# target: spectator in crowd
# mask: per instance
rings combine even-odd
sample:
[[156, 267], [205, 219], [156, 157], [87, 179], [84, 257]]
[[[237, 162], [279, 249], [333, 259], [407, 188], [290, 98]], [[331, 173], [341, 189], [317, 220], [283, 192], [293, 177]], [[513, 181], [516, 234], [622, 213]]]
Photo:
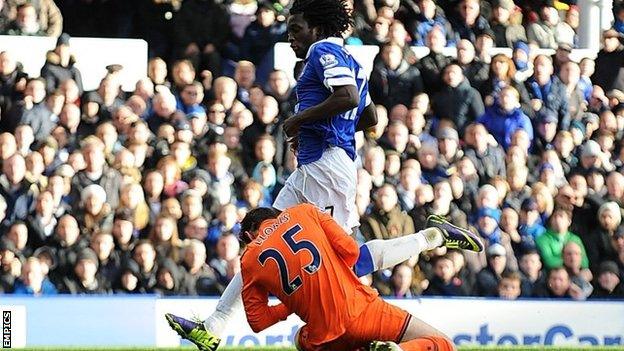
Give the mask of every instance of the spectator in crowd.
[[591, 268], [593, 272], [597, 273], [600, 260], [612, 260], [616, 258], [616, 253], [612, 244], [613, 237], [618, 230], [622, 221], [621, 208], [616, 201], [605, 202], [600, 206], [597, 213], [598, 221], [599, 226], [590, 229], [588, 235], [583, 237], [583, 243], [587, 251], [587, 254], [590, 264], [589, 268]]
[[528, 135], [531, 142], [533, 139], [533, 129], [531, 121], [524, 113], [521, 108], [519, 92], [514, 87], [510, 86], [502, 89], [498, 97], [498, 101], [486, 109], [485, 114], [478, 118], [478, 122], [484, 125], [500, 146], [501, 145], [506, 151], [511, 145], [512, 135], [519, 129], [524, 130]]
[[37, 10], [33, 4], [29, 3], [23, 3], [17, 7], [17, 13], [13, 21], [8, 26], [3, 34], [8, 35], [33, 36], [42, 36], [46, 35], [37, 19]]
[[390, 278], [391, 282], [391, 293], [387, 296], [391, 296], [395, 298], [412, 298], [418, 295], [417, 294], [412, 286], [413, 276], [413, 270], [409, 265], [405, 264], [401, 264], [394, 267]]
[[624, 77], [622, 72], [622, 68], [620, 63], [624, 54], [624, 47], [621, 42], [623, 35], [615, 30], [610, 29], [603, 32], [602, 37], [602, 49], [599, 51], [595, 60], [595, 71], [591, 77], [591, 82], [606, 91], [613, 89], [624, 91]]
[[612, 261], [605, 261], [601, 263], [598, 272], [597, 281], [595, 284], [595, 288], [590, 298], [606, 299], [604, 298], [615, 299], [624, 299], [624, 286], [621, 282], [620, 271], [616, 263]]
[[524, 27], [522, 25], [522, 15], [520, 11], [516, 6], [513, 1], [507, 0], [498, 0], [493, 3], [492, 12], [491, 26], [495, 37], [494, 40], [496, 47], [507, 47], [511, 48], [516, 41], [526, 41], [526, 35]]
[[562, 254], [563, 246], [568, 242], [575, 242], [581, 249], [582, 260], [581, 267], [588, 268], [588, 261], [584, 246], [581, 240], [576, 234], [569, 232], [569, 228], [571, 224], [571, 212], [564, 208], [558, 207], [553, 212], [550, 219], [550, 225], [547, 231], [536, 239], [536, 244], [540, 252], [544, 265], [547, 269], [551, 269], [562, 266]]
[[445, 36], [447, 45], [452, 46], [455, 42], [455, 38], [453, 28], [445, 15], [444, 10], [440, 7], [432, 0], [421, 0], [416, 2], [419, 12], [416, 16], [413, 25], [413, 29], [411, 34], [413, 38], [412, 45], [419, 46], [426, 46], [426, 43], [429, 32], [435, 27], [440, 28]]
[[564, 130], [568, 128], [570, 123], [569, 106], [565, 87], [561, 81], [553, 74], [554, 71], [552, 59], [544, 55], [538, 55], [534, 61], [534, 75], [525, 81], [525, 85], [531, 99], [531, 105], [535, 117], [542, 109], [549, 109], [556, 112], [558, 117], [558, 128]]
[[499, 244], [493, 244], [489, 246], [486, 253], [487, 257], [487, 266], [480, 271], [477, 275], [477, 279], [476, 292], [481, 296], [496, 296], [498, 291], [498, 287], [501, 282], [503, 273], [506, 268], [507, 263], [506, 256], [507, 254], [505, 248]]
[[427, 288], [423, 293], [423, 295], [452, 296], [464, 296], [469, 294], [470, 292], [465, 285], [465, 282], [455, 276], [456, 271], [452, 259], [447, 255], [436, 258], [434, 265], [434, 274]]
[[586, 298], [593, 292], [593, 288], [590, 282], [592, 279], [592, 275], [589, 269], [581, 267], [582, 262], [581, 247], [577, 244], [573, 242], [569, 242], [564, 245], [562, 252], [563, 262], [563, 267], [566, 269], [571, 280], [581, 291], [580, 296]]
[[381, 62], [376, 65], [371, 74], [369, 85], [369, 90], [372, 98], [380, 104], [384, 106], [388, 109], [392, 109], [396, 104], [409, 105], [413, 96], [423, 91], [423, 84], [419, 69], [410, 65], [405, 61], [400, 47], [395, 44], [391, 43], [386, 45], [382, 48], [381, 55]]
[[38, 258], [31, 257], [25, 261], [22, 267], [20, 278], [16, 279], [13, 293], [18, 294], [38, 296], [45, 295], [53, 295], [57, 294], [57, 290], [47, 277], [44, 275], [41, 263]]
[[362, 219], [361, 231], [366, 240], [381, 239], [390, 239], [416, 232], [412, 218], [403, 211], [399, 206], [397, 193], [394, 186], [385, 184], [377, 190], [374, 195], [374, 206], [370, 214], [366, 216]]
[[423, 80], [425, 93], [432, 95], [443, 89], [443, 83], [441, 77], [442, 70], [451, 63], [451, 58], [442, 53], [443, 48], [447, 45], [443, 29], [438, 26], [433, 26], [433, 28], [427, 33], [426, 42], [427, 47], [430, 51], [428, 55], [420, 59], [416, 65], [421, 73]]
[[527, 26], [527, 38], [529, 42], [535, 42], [541, 48], [556, 49], [558, 45], [558, 26], [560, 22], [559, 16], [557, 10], [552, 2], [545, 2], [541, 7], [539, 11], [540, 13], [540, 20]]
[[75, 59], [70, 52], [70, 36], [64, 32], [58, 37], [55, 49], [47, 53], [46, 62], [41, 70], [41, 77], [46, 80], [46, 89], [49, 94], [60, 87], [62, 83], [70, 79], [72, 79], [76, 84], [80, 95], [83, 91], [81, 73], [75, 65]]
[[497, 296], [503, 299], [510, 300], [514, 300], [521, 296], [521, 277], [519, 273], [515, 272], [503, 272], [497, 288], [498, 293]]
[[240, 59], [250, 61], [258, 68], [257, 73], [257, 82], [261, 84], [265, 84], [271, 71], [273, 64], [273, 59], [269, 56], [273, 54], [273, 46], [280, 41], [285, 41], [286, 26], [285, 22], [277, 20], [277, 14], [273, 4], [266, 2], [261, 2], [258, 7], [256, 14], [256, 20], [249, 24], [246, 29], [240, 44]]
[[105, 287], [96, 275], [97, 273], [99, 261], [97, 255], [89, 248], [84, 248], [77, 254], [71, 275], [64, 277], [63, 282], [65, 292], [73, 294], [103, 294], [108, 292]]
[[468, 81], [465, 77], [459, 64], [455, 63], [451, 63], [444, 68], [442, 74], [444, 85], [443, 89], [434, 96], [432, 100], [432, 107], [434, 112], [439, 119], [452, 121], [460, 133], [463, 134], [464, 130], [468, 124], [474, 121], [484, 113], [484, 106], [480, 96], [477, 90], [471, 87]]
[[489, 72], [488, 62], [483, 62], [477, 58], [474, 46], [468, 39], [461, 39], [457, 45], [457, 61], [463, 69], [464, 75], [472, 87], [479, 89], [488, 78], [488, 70]]
[[561, 267], [555, 267], [549, 271], [546, 283], [542, 286], [539, 289], [536, 293], [536, 297], [549, 298], [561, 298], [568, 299], [575, 298], [575, 293], [581, 290], [571, 283], [570, 277], [565, 268]]
[[164, 296], [178, 295], [184, 293], [188, 293], [187, 291], [183, 291], [183, 279], [181, 274], [179, 268], [173, 260], [167, 258], [162, 260], [158, 267], [157, 276], [157, 283], [154, 288], [154, 292], [159, 295]]
[[475, 44], [478, 36], [486, 32], [491, 31], [489, 23], [480, 13], [480, 2], [475, 0], [462, 0], [459, 4], [459, 15], [452, 22], [453, 28], [457, 35], [457, 40], [466, 39]]

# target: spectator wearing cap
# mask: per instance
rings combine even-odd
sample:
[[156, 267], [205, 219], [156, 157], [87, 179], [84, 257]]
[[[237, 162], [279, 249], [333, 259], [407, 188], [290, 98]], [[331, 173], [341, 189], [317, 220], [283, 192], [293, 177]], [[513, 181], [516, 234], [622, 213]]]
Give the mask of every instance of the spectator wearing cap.
[[139, 279], [141, 278], [139, 265], [135, 261], [130, 259], [125, 261], [121, 268], [120, 273], [113, 287], [113, 291], [118, 294], [132, 294], [147, 293], [147, 291], [144, 287], [139, 284]]
[[536, 239], [536, 244], [540, 253], [544, 265], [548, 270], [562, 265], [562, 250], [564, 245], [570, 241], [577, 243], [581, 247], [582, 255], [582, 268], [588, 268], [589, 264], [584, 245], [579, 237], [568, 230], [571, 224], [571, 217], [572, 213], [564, 208], [558, 207], [553, 212], [549, 221], [549, 227], [545, 233]]
[[558, 122], [557, 113], [549, 108], [541, 108], [536, 115], [536, 131], [535, 140], [532, 152], [539, 155], [545, 151], [553, 149], [553, 144], [558, 128], [557, 129]]
[[534, 74], [524, 82], [531, 99], [531, 105], [535, 115], [543, 108], [548, 108], [557, 112], [558, 122], [558, 129], [563, 130], [568, 129], [570, 121], [569, 106], [566, 96], [566, 90], [564, 85], [553, 73], [553, 63], [551, 58], [545, 55], [538, 55], [534, 61]]
[[44, 273], [41, 263], [38, 258], [31, 257], [26, 260], [22, 266], [20, 278], [16, 280], [13, 292], [14, 294], [23, 295], [41, 296], [42, 295], [53, 295], [57, 294], [57, 290]]
[[591, 228], [587, 236], [582, 237], [586, 249], [590, 267], [594, 273], [597, 273], [600, 262], [604, 260], [615, 260], [617, 255], [614, 247], [612, 243], [614, 236], [618, 229], [622, 221], [621, 207], [614, 201], [609, 201], [600, 206], [597, 213], [598, 226]]
[[464, 155], [460, 147], [459, 136], [456, 130], [450, 127], [439, 128], [437, 135], [439, 155], [438, 158], [438, 165], [448, 169], [455, 166]]
[[459, 12], [457, 17], [452, 19], [451, 22], [453, 28], [456, 33], [457, 40], [466, 39], [474, 43], [479, 35], [486, 31], [490, 31], [490, 27], [488, 22], [480, 13], [480, 5], [479, 1], [473, 0], [462, 0], [459, 4]]
[[435, 26], [428, 32], [426, 44], [429, 49], [429, 54], [420, 59], [417, 63], [416, 66], [421, 73], [424, 85], [425, 92], [430, 95], [433, 95], [442, 89], [443, 85], [441, 77], [441, 73], [444, 68], [452, 62], [452, 59], [442, 53], [443, 48], [447, 45], [445, 34], [443, 29], [437, 26]]
[[157, 281], [156, 285], [153, 289], [154, 293], [161, 296], [173, 296], [183, 294], [188, 294], [188, 291], [185, 291], [183, 283], [184, 283], [184, 276], [180, 270], [180, 268], [171, 258], [167, 258], [161, 260], [158, 266], [157, 277]]
[[435, 94], [432, 100], [432, 105], [433, 111], [438, 119], [452, 121], [461, 135], [468, 124], [474, 121], [484, 113], [484, 109], [483, 102], [477, 90], [471, 87], [464, 75], [460, 65], [457, 63], [451, 63], [444, 68], [442, 75], [444, 85], [441, 91]]
[[70, 52], [70, 36], [64, 32], [58, 37], [55, 48], [47, 53], [46, 61], [41, 70], [40, 76], [46, 81], [46, 89], [49, 94], [60, 87], [62, 83], [70, 79], [76, 82], [80, 95], [83, 91], [81, 73], [79, 69], [75, 65], [76, 61], [74, 56]]
[[587, 176], [588, 174], [594, 170], [601, 172], [611, 170], [612, 165], [609, 163], [605, 163], [605, 156], [600, 148], [599, 144], [593, 140], [589, 140], [582, 145], [580, 155], [580, 160], [575, 171], [583, 174]]
[[586, 108], [586, 104], [583, 92], [579, 86], [580, 74], [580, 69], [578, 64], [572, 61], [568, 61], [561, 66], [559, 72], [559, 78], [566, 88], [566, 95], [569, 102], [570, 116], [572, 121], [581, 119], [583, 113]]
[[590, 80], [596, 85], [600, 86], [603, 90], [608, 91], [612, 89], [616, 89], [624, 91], [624, 75], [621, 63], [624, 56], [624, 47], [621, 42], [623, 35], [614, 29], [610, 29], [603, 32], [602, 38], [603, 42], [602, 49], [599, 51], [595, 60], [595, 71]]
[[478, 123], [482, 123], [499, 144], [507, 151], [511, 143], [512, 135], [519, 129], [525, 130], [532, 142], [533, 138], [533, 128], [529, 117], [525, 115], [520, 106], [519, 93], [514, 87], [505, 87], [500, 92], [498, 102], [486, 109], [485, 114], [478, 119]]
[[386, 184], [376, 190], [374, 197], [375, 201], [371, 213], [362, 218], [362, 222], [361, 231], [366, 240], [381, 239], [388, 239], [400, 237], [411, 233], [415, 231], [414, 223], [411, 217], [400, 208], [396, 191], [394, 187], [388, 184]]
[[446, 37], [446, 41], [449, 46], [452, 46], [455, 42], [454, 32], [450, 23], [445, 15], [444, 10], [440, 7], [432, 0], [420, 0], [415, 4], [418, 6], [419, 12], [415, 17], [413, 28], [410, 33], [413, 39], [412, 45], [417, 46], [425, 46], [428, 34], [434, 27], [440, 28]]
[[473, 43], [466, 39], [461, 39], [457, 45], [457, 60], [464, 72], [464, 74], [474, 89], [479, 89], [488, 78], [489, 64], [476, 57], [475, 47], [474, 47]]
[[507, 250], [500, 244], [495, 243], [489, 246], [486, 250], [487, 262], [487, 266], [480, 270], [477, 276], [475, 289], [475, 293], [480, 296], [484, 296], [488, 297], [497, 296], [498, 286], [502, 278], [502, 274], [507, 269]]
[[108, 289], [98, 280], [97, 273], [99, 266], [99, 261], [95, 252], [89, 248], [83, 248], [78, 254], [73, 265], [72, 274], [63, 277], [63, 283], [64, 287], [61, 292], [73, 294], [104, 294], [108, 292]]
[[523, 82], [527, 79], [533, 75], [533, 71], [532, 62], [530, 61], [531, 55], [530, 47], [526, 42], [522, 41], [518, 41], [513, 44], [512, 58], [516, 71], [514, 78], [519, 82]]
[[381, 59], [374, 67], [370, 77], [369, 86], [371, 97], [376, 103], [384, 106], [389, 110], [398, 104], [409, 105], [413, 96], [423, 91], [423, 82], [419, 70], [414, 66], [408, 64], [404, 59], [402, 49], [396, 44], [390, 43], [383, 46], [380, 53]]
[[524, 27], [522, 25], [522, 13], [516, 6], [513, 0], [498, 0], [493, 2], [492, 8], [493, 7], [491, 23], [491, 27], [495, 37], [494, 40], [496, 47], [507, 47], [511, 48], [516, 41], [526, 41], [526, 35]]
[[605, 261], [600, 264], [594, 284], [595, 288], [590, 298], [603, 299], [624, 299], [624, 285], [622, 282], [620, 275], [620, 270], [615, 262], [611, 261]]
[[180, 58], [186, 58], [192, 61], [197, 71], [208, 70], [216, 76], [221, 76], [223, 61], [222, 54], [231, 31], [229, 23], [230, 17], [224, 5], [220, 3], [197, 0], [185, 1], [174, 18], [173, 34], [175, 57]]

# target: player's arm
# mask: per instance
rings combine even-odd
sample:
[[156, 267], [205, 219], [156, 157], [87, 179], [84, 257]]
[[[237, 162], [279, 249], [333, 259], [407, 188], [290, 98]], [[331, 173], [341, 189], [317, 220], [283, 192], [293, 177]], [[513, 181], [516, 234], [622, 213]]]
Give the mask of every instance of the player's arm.
[[[371, 101], [364, 109], [361, 115], [356, 127], [356, 131], [365, 131], [372, 127], [374, 127], [378, 122], [375, 104]], [[369, 99], [368, 95], [366, 99]]]
[[285, 305], [281, 303], [274, 306], [268, 306], [268, 293], [266, 289], [252, 279], [248, 279], [253, 272], [248, 271], [242, 271], [243, 283], [242, 298], [247, 320], [253, 332], [258, 333], [282, 320], [286, 319], [290, 313]]
[[342, 258], [349, 267], [352, 267], [357, 261], [359, 254], [359, 247], [355, 240], [347, 233], [341, 227], [330, 215], [315, 208], [319, 217], [320, 224], [331, 246], [338, 256]]
[[307, 123], [311, 123], [338, 115], [355, 108], [359, 105], [360, 100], [358, 91], [356, 85], [344, 85], [340, 86], [334, 86], [332, 94], [325, 100], [319, 104], [306, 109], [298, 114], [287, 119], [284, 123], [284, 129], [288, 137], [291, 137], [296, 135], [300, 126]]

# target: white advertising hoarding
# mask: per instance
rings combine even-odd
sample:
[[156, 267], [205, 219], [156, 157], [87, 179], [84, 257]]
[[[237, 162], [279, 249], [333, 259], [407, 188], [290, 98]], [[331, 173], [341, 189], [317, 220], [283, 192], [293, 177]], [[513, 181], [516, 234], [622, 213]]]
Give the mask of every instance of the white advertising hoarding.
[[[388, 300], [447, 334], [457, 345], [624, 345], [624, 302], [588, 302], [532, 300], [514, 301], [475, 299], [443, 299], [429, 298], [412, 300]], [[244, 313], [236, 315], [222, 336], [222, 346], [243, 346], [262, 345], [291, 346], [295, 333], [303, 323], [294, 315], [258, 334], [252, 332], [246, 321]], [[174, 299], [163, 299], [156, 302], [156, 326], [157, 346], [179, 346], [179, 338], [168, 326], [163, 315], [168, 312], [187, 317], [193, 316], [206, 317], [216, 308], [216, 300]]]

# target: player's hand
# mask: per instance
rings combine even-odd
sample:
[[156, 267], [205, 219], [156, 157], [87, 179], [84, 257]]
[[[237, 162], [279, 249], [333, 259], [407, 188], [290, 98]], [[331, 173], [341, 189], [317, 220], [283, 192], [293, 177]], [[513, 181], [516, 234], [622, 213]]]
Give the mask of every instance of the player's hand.
[[298, 133], [301, 124], [300, 123], [299, 118], [295, 115], [296, 116], [292, 116], [284, 121], [283, 128], [285, 132], [287, 137], [291, 138], [295, 137]]

